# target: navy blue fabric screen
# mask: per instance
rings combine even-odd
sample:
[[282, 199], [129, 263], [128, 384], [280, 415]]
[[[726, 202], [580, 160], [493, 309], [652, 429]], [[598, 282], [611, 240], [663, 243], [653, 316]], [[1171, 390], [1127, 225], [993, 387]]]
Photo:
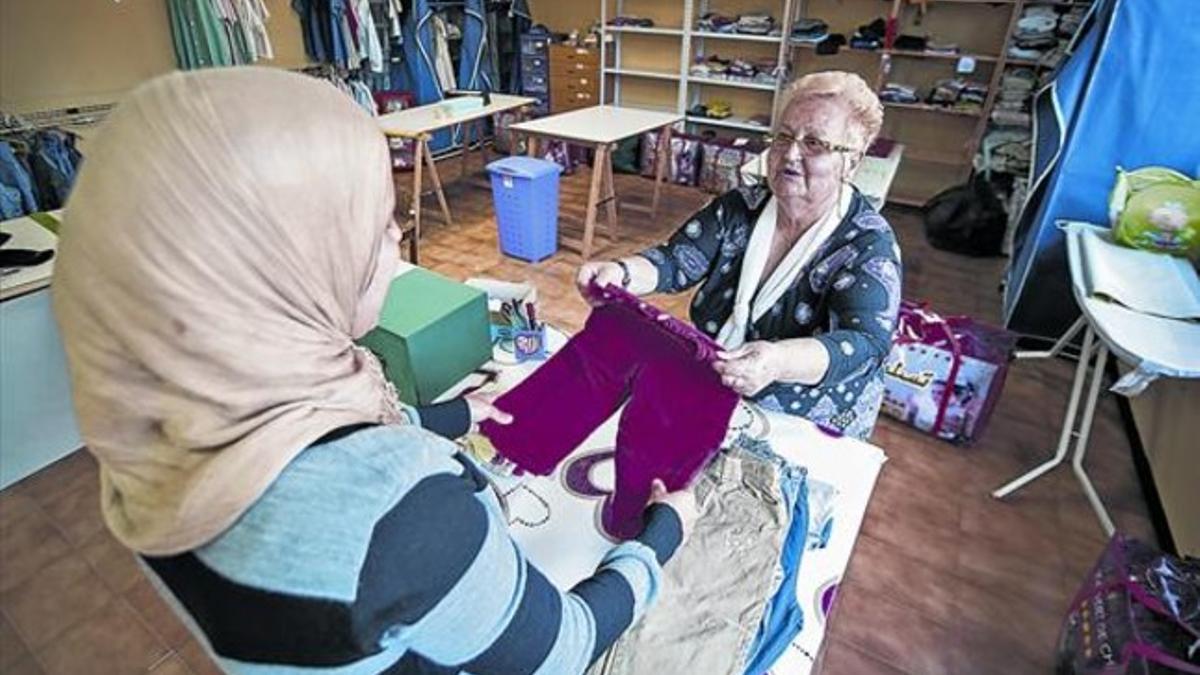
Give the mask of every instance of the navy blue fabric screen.
[[486, 0], [466, 0], [464, 7], [463, 34], [457, 83], [460, 89], [496, 91], [496, 80], [491, 59], [489, 53], [491, 49], [487, 17]]
[[1196, 0], [1097, 0], [1056, 80], [1036, 95], [1031, 191], [1017, 227], [1004, 297], [1005, 324], [1018, 333], [1055, 339], [1079, 316], [1071, 291], [1063, 238], [1055, 223], [1065, 218], [1106, 224], [1108, 195], [1113, 185], [1117, 167], [1167, 166], [1195, 176], [1200, 170], [1200, 3]]

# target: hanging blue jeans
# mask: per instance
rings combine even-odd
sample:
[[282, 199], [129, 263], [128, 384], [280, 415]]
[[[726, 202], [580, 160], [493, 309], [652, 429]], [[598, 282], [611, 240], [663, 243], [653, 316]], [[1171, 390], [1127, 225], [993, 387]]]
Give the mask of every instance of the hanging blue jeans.
[[[27, 213], [39, 211], [38, 203], [34, 194], [32, 178], [17, 157], [9, 143], [0, 141], [0, 183], [16, 192], [18, 203], [18, 216]], [[6, 205], [5, 214], [12, 209]], [[6, 218], [17, 216], [5, 215]]]

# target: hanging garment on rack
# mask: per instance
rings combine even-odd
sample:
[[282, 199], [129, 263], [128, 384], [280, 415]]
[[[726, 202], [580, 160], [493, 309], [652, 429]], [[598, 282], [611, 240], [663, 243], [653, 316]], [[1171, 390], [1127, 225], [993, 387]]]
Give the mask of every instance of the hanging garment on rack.
[[433, 33], [436, 55], [435, 65], [438, 78], [443, 92], [450, 90], [457, 89], [456, 78], [449, 46], [449, 31], [445, 19], [439, 15], [434, 14], [432, 20]]
[[520, 37], [531, 31], [533, 24], [532, 16], [527, 0], [513, 0], [509, 12], [509, 16], [512, 22], [513, 34], [513, 42], [507, 55], [510, 66], [509, 86], [508, 91], [515, 94], [523, 91], [522, 86], [521, 63], [522, 57], [519, 45]]
[[458, 88], [470, 90], [486, 90], [491, 91], [495, 89], [495, 78], [490, 58], [491, 44], [487, 17], [486, 0], [465, 0], [463, 25], [458, 76]]
[[380, 42], [373, 15], [370, 0], [355, 0], [356, 13], [359, 21], [357, 35], [358, 41], [364, 52], [370, 71], [376, 73], [382, 73], [384, 69], [384, 55], [383, 48]]
[[3, 186], [5, 205], [3, 210], [5, 219], [16, 217], [39, 210], [38, 201], [34, 193], [33, 180], [27, 163], [19, 159], [11, 144], [7, 141], [0, 141], [0, 186]]
[[228, 35], [212, 0], [166, 0], [176, 58], [179, 69], [190, 69], [235, 65]]

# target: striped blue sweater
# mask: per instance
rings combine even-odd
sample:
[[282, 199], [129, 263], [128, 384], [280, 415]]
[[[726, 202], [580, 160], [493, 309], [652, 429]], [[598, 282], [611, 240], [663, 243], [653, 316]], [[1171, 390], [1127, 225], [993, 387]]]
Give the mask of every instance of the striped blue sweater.
[[[261, 674], [288, 673], [581, 673], [654, 601], [663, 565], [681, 540], [678, 516], [664, 504], [650, 508], [642, 537], [613, 548], [594, 575], [563, 593], [528, 561], [508, 533], [502, 510], [485, 478], [450, 442], [416, 426], [344, 429], [302, 452], [253, 506], [229, 529], [204, 547], [176, 556], [144, 559], [207, 638], [220, 663], [229, 672]], [[446, 409], [423, 414], [425, 425], [447, 427]]]

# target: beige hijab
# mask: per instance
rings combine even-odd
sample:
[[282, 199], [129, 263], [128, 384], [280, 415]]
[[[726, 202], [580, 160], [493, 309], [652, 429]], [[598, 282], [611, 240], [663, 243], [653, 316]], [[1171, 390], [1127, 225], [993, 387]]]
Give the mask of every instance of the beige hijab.
[[126, 546], [147, 554], [170, 554], [201, 546], [232, 524], [300, 451], [330, 430], [353, 423], [398, 421], [397, 404], [376, 360], [352, 342], [351, 325], [361, 297], [393, 271], [379, 254], [394, 202], [386, 144], [374, 121], [329, 84], [300, 75], [262, 68], [239, 68], [169, 74], [141, 86], [113, 113], [93, 141], [65, 215], [52, 293], [72, 376], [75, 406], [85, 441], [101, 463], [102, 510], [110, 528]]

